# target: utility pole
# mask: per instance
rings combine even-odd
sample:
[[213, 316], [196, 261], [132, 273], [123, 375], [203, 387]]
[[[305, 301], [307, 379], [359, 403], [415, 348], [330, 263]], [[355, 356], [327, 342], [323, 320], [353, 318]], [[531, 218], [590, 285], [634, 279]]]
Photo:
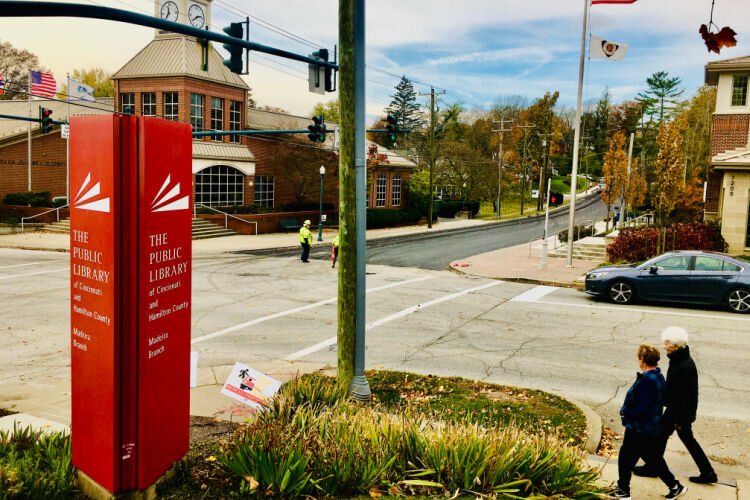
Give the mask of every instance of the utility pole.
[[503, 160], [503, 148], [504, 132], [511, 132], [513, 128], [505, 129], [505, 123], [511, 124], [514, 119], [503, 119], [501, 116], [501, 120], [493, 121], [493, 123], [500, 124], [500, 129], [493, 129], [492, 131], [500, 134], [498, 158], [498, 179], [497, 202], [496, 207], [497, 219], [500, 220], [501, 216], [501, 206], [502, 184]]
[[437, 149], [435, 143], [435, 96], [445, 94], [446, 91], [436, 92], [432, 86], [430, 89], [430, 93], [419, 93], [418, 96], [430, 96], [430, 143], [428, 152], [429, 170], [429, 195], [428, 218], [428, 229], [432, 228], [433, 212], [433, 198], [434, 194], [433, 179], [433, 173]]
[[517, 128], [523, 129], [523, 145], [522, 168], [521, 191], [520, 211], [520, 215], [523, 216], [524, 210], [524, 206], [526, 190], [526, 165], [527, 143], [527, 129], [535, 127], [531, 123], [526, 125], [516, 125]]
[[340, 110], [341, 115], [339, 184], [340, 192], [340, 258], [337, 320], [338, 366], [338, 385], [357, 400], [370, 400], [370, 388], [364, 375], [365, 331], [365, 289], [366, 285], [365, 252], [365, 207], [366, 185], [364, 95], [365, 97], [364, 62], [365, 40], [365, 9], [364, 0], [339, 0], [339, 15], [340, 72], [339, 76]]
[[548, 188], [546, 180], [548, 177], [547, 173], [549, 154], [549, 149], [551, 145], [547, 138], [552, 136], [554, 134], [550, 132], [551, 133], [540, 133], [539, 136], [542, 137], [542, 144], [544, 156], [542, 165], [540, 169], [540, 176], [537, 203], [537, 211], [541, 211], [544, 206], [544, 202]]

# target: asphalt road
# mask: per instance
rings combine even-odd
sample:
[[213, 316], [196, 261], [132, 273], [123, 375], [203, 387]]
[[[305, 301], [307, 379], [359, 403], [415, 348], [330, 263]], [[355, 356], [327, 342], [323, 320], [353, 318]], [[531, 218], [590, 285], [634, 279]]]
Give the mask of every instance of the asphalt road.
[[[544, 226], [544, 217], [506, 223], [485, 225], [475, 228], [465, 228], [454, 232], [436, 233], [428, 236], [395, 238], [387, 241], [370, 240], [367, 245], [367, 263], [372, 264], [379, 264], [400, 267], [411, 267], [435, 270], [444, 270], [454, 261], [475, 255], [525, 243], [543, 236]], [[602, 220], [606, 215], [606, 206], [598, 200], [591, 204], [590, 200], [578, 200], [576, 223], [588, 220]], [[548, 231], [552, 233], [568, 227], [568, 211], [564, 210], [550, 216]], [[330, 249], [314, 249], [310, 255], [315, 259], [330, 259]]]
[[[674, 308], [647, 305], [619, 306], [597, 301], [578, 291], [466, 277], [450, 272], [368, 265], [367, 288], [367, 367], [456, 376], [552, 391], [583, 401], [596, 410], [610, 427], [621, 432], [618, 410], [638, 368], [634, 351], [641, 342], [659, 344], [659, 331], [669, 325], [681, 325], [690, 331], [692, 351], [700, 373], [700, 407], [694, 431], [724, 479], [750, 479], [750, 392], [746, 382], [750, 377], [747, 353], [750, 348], [750, 318], [716, 309]], [[193, 271], [192, 349], [199, 354], [199, 387], [192, 390], [193, 413], [210, 415], [233, 403], [218, 392], [236, 360], [277, 376], [336, 366], [337, 272], [324, 260], [302, 265], [294, 255], [285, 258], [216, 255], [195, 259]], [[0, 406], [63, 422], [69, 421], [70, 395], [69, 275], [67, 254], [0, 249], [0, 284], [4, 292], [0, 325], [4, 349], [0, 349]], [[681, 477], [697, 472], [678, 440], [672, 439], [667, 460]]]

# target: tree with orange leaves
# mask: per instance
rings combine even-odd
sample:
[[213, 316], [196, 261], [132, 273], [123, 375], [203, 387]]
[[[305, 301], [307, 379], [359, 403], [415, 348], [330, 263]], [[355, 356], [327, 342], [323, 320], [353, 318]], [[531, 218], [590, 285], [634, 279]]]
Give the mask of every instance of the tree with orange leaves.
[[[627, 169], [628, 157], [625, 148], [625, 135], [622, 131], [618, 131], [609, 141], [608, 151], [604, 154], [603, 174], [605, 185], [604, 190], [601, 192], [600, 197], [607, 207], [608, 217], [612, 206], [625, 195], [627, 186]], [[609, 227], [608, 218], [606, 230], [608, 231]]]

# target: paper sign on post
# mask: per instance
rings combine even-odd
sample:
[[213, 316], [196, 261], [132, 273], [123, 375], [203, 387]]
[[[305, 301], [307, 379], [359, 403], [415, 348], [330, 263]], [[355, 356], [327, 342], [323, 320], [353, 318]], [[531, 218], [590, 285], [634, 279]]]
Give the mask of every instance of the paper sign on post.
[[221, 393], [225, 395], [241, 402], [249, 406], [261, 409], [278, 391], [281, 385], [281, 382], [257, 371], [241, 363], [237, 362], [234, 366], [228, 378], [221, 391]]

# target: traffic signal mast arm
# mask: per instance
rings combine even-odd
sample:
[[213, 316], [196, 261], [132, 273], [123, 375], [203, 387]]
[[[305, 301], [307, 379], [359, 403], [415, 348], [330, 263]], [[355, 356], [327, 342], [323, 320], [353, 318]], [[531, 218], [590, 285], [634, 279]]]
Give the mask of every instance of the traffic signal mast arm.
[[229, 45], [239, 46], [246, 49], [278, 56], [327, 68], [338, 70], [337, 64], [312, 57], [301, 55], [234, 37], [154, 17], [119, 9], [90, 5], [41, 1], [28, 1], [0, 0], [0, 17], [77, 17], [109, 20], [144, 26], [172, 32]]

